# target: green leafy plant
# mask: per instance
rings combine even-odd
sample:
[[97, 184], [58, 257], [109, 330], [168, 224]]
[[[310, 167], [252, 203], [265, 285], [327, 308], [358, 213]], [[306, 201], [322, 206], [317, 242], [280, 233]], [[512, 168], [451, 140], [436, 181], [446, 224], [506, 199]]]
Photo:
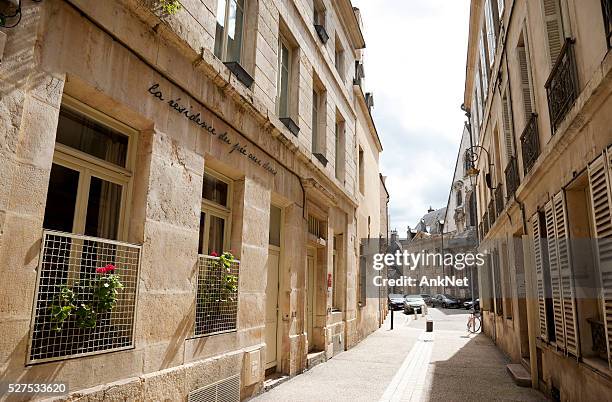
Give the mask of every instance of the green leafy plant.
[[73, 311], [76, 307], [75, 304], [76, 297], [72, 289], [66, 286], [62, 286], [53, 303], [50, 308], [52, 327], [53, 331], [61, 331], [65, 321], [69, 319]]
[[75, 321], [79, 328], [95, 328], [98, 321], [98, 315], [111, 311], [116, 306], [119, 290], [124, 288], [119, 276], [114, 273], [115, 266], [109, 263], [107, 266], [96, 269], [96, 278], [84, 285], [79, 282], [75, 282], [72, 287], [65, 285], [61, 287], [60, 291], [49, 308], [51, 315], [52, 330], [60, 332], [62, 330], [64, 323], [74, 315]]
[[182, 7], [180, 1], [178, 0], [160, 0], [160, 4], [161, 8], [166, 14], [173, 15], [177, 13]]
[[235, 259], [233, 255], [229, 252], [224, 252], [219, 258], [219, 267], [222, 272], [221, 283], [222, 287], [221, 291], [222, 295], [222, 301], [234, 301], [238, 287], [238, 276], [231, 273], [231, 266]]

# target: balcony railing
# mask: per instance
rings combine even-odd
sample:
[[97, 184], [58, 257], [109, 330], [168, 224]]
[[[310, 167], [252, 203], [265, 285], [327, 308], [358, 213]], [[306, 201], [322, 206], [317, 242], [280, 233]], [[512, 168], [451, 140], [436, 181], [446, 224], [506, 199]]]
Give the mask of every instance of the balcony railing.
[[233, 331], [236, 329], [238, 306], [238, 295], [239, 261], [235, 260], [225, 267], [222, 258], [204, 255], [199, 255], [196, 302], [195, 335], [209, 335]]
[[612, 0], [601, 0], [604, 23], [605, 32], [607, 41], [608, 49], [612, 49]]
[[[30, 334], [29, 364], [132, 348], [135, 318], [138, 276], [141, 252], [141, 246], [105, 239], [46, 230], [43, 235], [37, 282], [35, 306]], [[117, 292], [111, 292], [105, 291], [110, 288]]]
[[494, 198], [489, 201], [488, 207], [488, 211], [487, 209], [489, 220], [489, 227], [493, 226], [496, 220], [496, 211], [495, 207]]
[[525, 175], [529, 172], [535, 163], [540, 153], [539, 134], [537, 120], [537, 114], [532, 114], [521, 136], [521, 144], [523, 160], [523, 164]]
[[520, 184], [520, 178], [518, 168], [518, 163], [516, 157], [511, 157], [505, 170], [506, 185], [507, 197], [509, 199], [514, 195]]
[[503, 193], [503, 184], [499, 183], [496, 188], [495, 193], [495, 204], [496, 216], [500, 216], [503, 210], [505, 205], [505, 201]]
[[488, 234], [489, 228], [489, 219], [488, 212], [485, 212], [482, 219], [483, 227], [483, 238]]
[[574, 104], [578, 96], [578, 87], [577, 74], [574, 51], [574, 39], [567, 38], [557, 60], [545, 85], [546, 89], [552, 129], [554, 135], [558, 127]]

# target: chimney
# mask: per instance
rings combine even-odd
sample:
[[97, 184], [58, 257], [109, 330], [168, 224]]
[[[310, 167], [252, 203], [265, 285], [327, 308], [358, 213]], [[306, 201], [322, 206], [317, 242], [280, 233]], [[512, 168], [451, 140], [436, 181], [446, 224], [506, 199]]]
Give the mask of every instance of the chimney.
[[434, 209], [430, 206], [428, 210], [428, 213], [434, 212]]

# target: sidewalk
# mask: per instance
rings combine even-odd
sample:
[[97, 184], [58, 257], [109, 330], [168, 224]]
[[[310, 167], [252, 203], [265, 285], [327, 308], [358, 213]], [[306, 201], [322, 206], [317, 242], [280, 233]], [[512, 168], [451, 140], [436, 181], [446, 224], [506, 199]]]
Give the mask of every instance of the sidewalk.
[[488, 338], [482, 335], [468, 337], [464, 329], [467, 318], [465, 311], [452, 310], [444, 312], [430, 308], [430, 314], [435, 320], [434, 334], [424, 332], [425, 322], [423, 318], [415, 321], [412, 316], [406, 316], [399, 312], [395, 312], [395, 330], [389, 331], [389, 319], [383, 327], [371, 335], [355, 347], [257, 397], [253, 401], [317, 401], [489, 401], [493, 400], [536, 401], [545, 400], [544, 396], [533, 389], [517, 387], [506, 372], [505, 365], [507, 361]]

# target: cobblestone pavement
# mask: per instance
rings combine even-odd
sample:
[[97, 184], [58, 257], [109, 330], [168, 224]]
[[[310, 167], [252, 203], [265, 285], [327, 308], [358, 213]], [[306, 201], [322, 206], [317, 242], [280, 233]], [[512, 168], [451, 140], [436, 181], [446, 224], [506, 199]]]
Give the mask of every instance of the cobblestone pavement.
[[507, 359], [495, 346], [489, 338], [481, 334], [468, 336], [465, 329], [468, 316], [466, 310], [451, 310], [429, 309], [429, 314], [434, 320], [434, 333], [425, 333], [425, 320], [420, 316], [418, 320], [395, 311], [395, 330], [389, 330], [389, 318], [384, 326], [353, 348], [255, 398], [254, 401], [313, 401], [317, 402], [334, 401], [537, 401], [547, 400], [536, 390], [516, 386], [506, 371]]

